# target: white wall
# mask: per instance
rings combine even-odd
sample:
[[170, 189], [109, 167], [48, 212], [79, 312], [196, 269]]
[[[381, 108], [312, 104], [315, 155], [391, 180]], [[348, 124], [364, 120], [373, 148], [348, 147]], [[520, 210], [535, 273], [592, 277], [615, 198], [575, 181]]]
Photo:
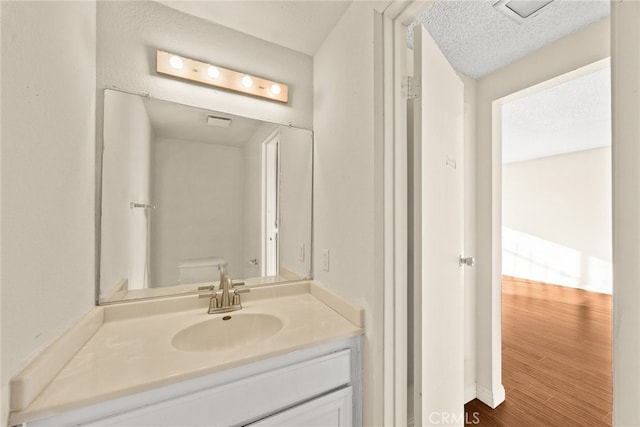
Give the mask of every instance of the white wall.
[[174, 285], [178, 283], [179, 260], [215, 256], [227, 259], [228, 271], [231, 277], [242, 277], [242, 241], [239, 237], [243, 234], [244, 169], [242, 148], [201, 142], [160, 138], [153, 141], [152, 196], [156, 208], [152, 213], [151, 229], [152, 267], [152, 286]]
[[[381, 214], [382, 170], [377, 135], [374, 131], [381, 122], [375, 103], [376, 91], [382, 84], [376, 80], [374, 30], [378, 16], [374, 9], [383, 5], [354, 1], [314, 56], [314, 244], [314, 278], [326, 286], [364, 308], [366, 328], [364, 348], [364, 426], [379, 425], [382, 419], [382, 348], [383, 313], [382, 264], [380, 255], [382, 230]], [[330, 251], [330, 271], [323, 271], [323, 250]]]
[[130, 202], [150, 204], [150, 180], [151, 168], [150, 163], [152, 130], [142, 98], [117, 91], [109, 91], [105, 96], [105, 119], [103, 161], [103, 172], [102, 201], [101, 224], [102, 228], [100, 253], [101, 297], [108, 297], [123, 280], [127, 280], [129, 289], [139, 289], [147, 287], [145, 269], [147, 253], [147, 216], [150, 214], [143, 209], [130, 207]]
[[[312, 128], [312, 61], [311, 57], [204, 20], [176, 11], [158, 3], [139, 1], [98, 2], [97, 65], [97, 88], [115, 87], [138, 93], [148, 93], [153, 97], [258, 119], [306, 128]], [[155, 71], [156, 63], [155, 54], [158, 49], [164, 50], [245, 72], [289, 85], [289, 103], [285, 105], [212, 88], [158, 75]], [[100, 114], [102, 104], [99, 97], [98, 110]]]
[[[493, 105], [493, 101], [603, 59], [610, 55], [609, 38], [610, 20], [606, 19], [587, 27], [477, 81], [477, 120], [476, 209], [477, 213], [476, 288], [477, 377], [479, 394], [485, 395], [484, 400], [499, 403], [503, 394], [501, 383], [501, 310], [500, 306], [501, 258], [501, 159], [500, 122], [494, 123], [493, 117], [499, 117], [500, 107]], [[492, 132], [497, 136], [497, 142], [492, 144]]]
[[279, 267], [302, 277], [308, 277], [310, 273], [311, 232], [312, 220], [310, 213], [312, 208], [312, 193], [313, 155], [312, 132], [305, 130], [280, 126], [280, 134], [279, 155], [280, 159], [279, 182], [279, 201], [280, 219], [279, 248]]
[[611, 147], [605, 147], [503, 165], [503, 226], [508, 228], [503, 230], [503, 274], [538, 281], [611, 294], [611, 240], [612, 230], [611, 207]]
[[2, 226], [2, 298], [1, 317], [2, 357], [2, 413], [0, 423], [5, 424], [8, 413], [7, 382], [34, 357], [58, 337], [94, 305], [94, 278], [95, 74], [95, 2], [2, 2], [2, 100], [1, 206]]

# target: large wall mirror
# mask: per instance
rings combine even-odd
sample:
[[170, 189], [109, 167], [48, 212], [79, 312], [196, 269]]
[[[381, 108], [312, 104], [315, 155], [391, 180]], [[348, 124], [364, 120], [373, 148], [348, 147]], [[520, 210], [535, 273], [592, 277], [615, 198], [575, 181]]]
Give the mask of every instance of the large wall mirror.
[[234, 281], [244, 281], [246, 285], [266, 284], [311, 278], [312, 190], [312, 167], [313, 139], [310, 131], [106, 89], [104, 99], [104, 121], [102, 167], [99, 303], [103, 303], [197, 292], [197, 287], [219, 281], [219, 265], [224, 265]]

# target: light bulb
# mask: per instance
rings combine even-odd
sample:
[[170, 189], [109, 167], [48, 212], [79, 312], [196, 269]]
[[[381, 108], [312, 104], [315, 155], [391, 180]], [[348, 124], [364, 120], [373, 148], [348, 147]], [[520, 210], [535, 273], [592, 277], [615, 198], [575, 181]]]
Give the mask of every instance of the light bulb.
[[208, 74], [210, 78], [217, 79], [220, 75], [220, 71], [217, 67], [213, 66], [209, 66], [208, 69]]
[[251, 78], [247, 75], [244, 75], [241, 81], [243, 86], [247, 87], [245, 88], [249, 88], [252, 86], [253, 82]]
[[170, 64], [174, 69], [179, 70], [183, 68], [183, 62], [181, 58], [177, 56], [173, 55], [169, 60]]
[[281, 86], [277, 84], [273, 84], [270, 89], [271, 93], [274, 95], [279, 95], [281, 92]]

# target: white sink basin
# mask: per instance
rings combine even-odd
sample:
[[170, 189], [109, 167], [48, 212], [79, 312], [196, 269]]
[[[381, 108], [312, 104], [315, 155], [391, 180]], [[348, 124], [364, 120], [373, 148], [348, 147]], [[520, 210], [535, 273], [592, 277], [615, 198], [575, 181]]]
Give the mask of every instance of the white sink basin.
[[252, 313], [244, 314], [231, 313], [226, 315], [207, 320], [190, 326], [177, 333], [172, 340], [173, 347], [179, 350], [189, 352], [204, 352], [216, 350], [226, 350], [255, 343], [269, 338], [275, 334], [282, 328], [283, 324], [279, 318], [268, 314], [256, 314]]

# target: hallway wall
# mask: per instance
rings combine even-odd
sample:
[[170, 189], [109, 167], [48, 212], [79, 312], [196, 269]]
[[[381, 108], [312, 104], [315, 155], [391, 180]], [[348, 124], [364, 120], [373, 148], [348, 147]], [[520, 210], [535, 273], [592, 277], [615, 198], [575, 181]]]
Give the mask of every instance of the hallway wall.
[[[377, 133], [378, 124], [382, 123], [380, 107], [376, 102], [381, 86], [376, 79], [380, 78], [376, 60], [381, 44], [376, 42], [376, 25], [381, 25], [380, 12], [389, 2], [353, 2], [314, 56], [314, 228], [313, 253], [314, 279], [365, 309], [366, 332], [363, 349], [364, 369], [364, 426], [380, 425], [383, 414], [383, 328], [382, 190], [381, 134]], [[323, 253], [326, 249], [330, 252], [329, 271], [323, 269]]]
[[611, 197], [611, 147], [605, 147], [503, 165], [503, 260], [502, 271], [504, 275], [612, 294], [611, 264], [612, 232]]

